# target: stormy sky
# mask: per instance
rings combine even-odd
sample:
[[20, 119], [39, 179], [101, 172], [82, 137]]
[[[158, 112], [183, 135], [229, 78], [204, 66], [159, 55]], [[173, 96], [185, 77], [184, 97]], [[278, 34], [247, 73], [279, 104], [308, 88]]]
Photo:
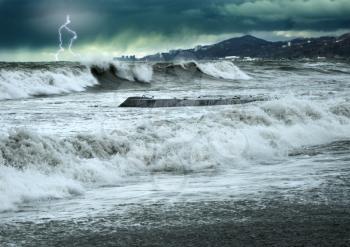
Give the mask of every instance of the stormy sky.
[[[67, 13], [72, 17], [70, 27], [77, 32], [79, 37], [75, 44], [74, 49], [81, 54], [89, 56], [116, 56], [122, 54], [135, 54], [139, 56], [159, 51], [164, 51], [174, 48], [185, 48], [200, 44], [208, 44], [228, 38], [245, 34], [252, 34], [270, 40], [283, 40], [303, 36], [338, 35], [350, 31], [350, 0], [60, 0], [0, 0], [0, 60], [52, 60], [58, 45], [58, 27], [64, 23]], [[66, 44], [71, 36], [65, 32], [63, 38]]]

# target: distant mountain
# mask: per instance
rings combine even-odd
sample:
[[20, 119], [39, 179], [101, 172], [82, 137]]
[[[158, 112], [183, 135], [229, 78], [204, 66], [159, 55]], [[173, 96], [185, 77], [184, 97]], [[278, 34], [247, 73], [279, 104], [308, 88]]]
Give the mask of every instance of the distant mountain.
[[266, 58], [285, 58], [289, 59], [306, 58], [315, 58], [319, 57], [334, 58], [350, 58], [350, 33], [337, 37], [304, 38], [296, 39], [289, 41], [270, 42], [250, 35], [242, 36], [244, 37], [232, 38], [212, 45], [204, 46], [198, 46], [192, 49], [178, 50], [172, 50], [166, 53], [160, 53], [144, 57], [140, 60], [159, 61], [169, 61], [179, 59], [213, 59], [229, 57], [243, 57]]

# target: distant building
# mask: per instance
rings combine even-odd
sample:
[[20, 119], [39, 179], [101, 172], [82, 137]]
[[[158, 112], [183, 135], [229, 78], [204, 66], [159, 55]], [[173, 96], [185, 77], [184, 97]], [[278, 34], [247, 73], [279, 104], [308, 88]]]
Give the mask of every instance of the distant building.
[[292, 43], [290, 42], [286, 43], [288, 44], [282, 45], [282, 49], [283, 48], [291, 47], [292, 45]]
[[130, 55], [132, 56], [127, 56], [115, 57], [114, 60], [121, 61], [127, 61], [131, 62], [132, 61], [136, 61], [137, 59], [135, 55]]
[[196, 52], [202, 49], [202, 47], [203, 46], [199, 45], [195, 47], [194, 50]]

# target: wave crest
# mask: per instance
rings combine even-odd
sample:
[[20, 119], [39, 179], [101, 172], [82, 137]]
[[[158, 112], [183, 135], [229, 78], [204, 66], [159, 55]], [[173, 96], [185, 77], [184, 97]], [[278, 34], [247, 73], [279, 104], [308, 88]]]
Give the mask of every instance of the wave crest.
[[193, 62], [175, 63], [159, 63], [155, 64], [147, 63], [135, 63], [113, 62], [102, 61], [82, 64], [66, 64], [62, 63], [58, 64], [42, 64], [38, 63], [22, 64], [0, 65], [0, 100], [26, 98], [38, 96], [58, 95], [68, 93], [81, 92], [93, 88], [108, 88], [112, 89], [125, 88], [131, 88], [141, 86], [151, 86], [155, 73], [157, 82], [161, 83], [168, 80], [168, 76], [173, 76], [173, 82], [176, 84], [179, 78], [194, 79], [200, 79], [204, 77], [228, 80], [246, 80], [251, 78], [230, 61]]
[[219, 79], [238, 80], [245, 80], [252, 79], [246, 73], [241, 70], [231, 62], [229, 61], [216, 61], [214, 62], [197, 63], [198, 68], [204, 73], [208, 75]]
[[77, 135], [62, 137], [55, 135], [44, 135], [23, 129], [13, 130], [6, 135], [0, 136], [0, 203], [0, 210], [12, 209], [22, 201], [49, 198], [60, 198], [84, 192], [86, 186], [115, 185], [123, 179], [135, 174], [145, 175], [155, 172], [196, 172], [208, 169], [217, 171], [249, 165], [250, 160], [255, 165], [282, 159], [304, 147], [328, 143], [339, 140], [350, 140], [350, 106], [345, 102], [315, 102], [288, 97], [283, 99], [262, 102], [237, 109], [225, 108], [206, 114], [201, 117], [193, 116], [178, 121], [166, 120], [142, 120], [135, 128], [118, 125], [118, 129], [106, 134], [96, 133], [90, 134], [82, 133]]
[[0, 69], [0, 100], [26, 98], [36, 96], [61, 94], [65, 93], [86, 91], [86, 88], [99, 84], [91, 74], [90, 74], [88, 70], [83, 68], [64, 68], [41, 68], [9, 69]]
[[122, 138], [108, 138], [104, 136], [82, 135], [78, 135], [73, 137], [62, 139], [62, 140], [47, 136], [41, 136], [32, 132], [21, 129], [12, 131], [7, 137], [1, 139], [0, 148], [0, 165], [11, 166], [19, 168], [22, 168], [30, 164], [45, 164], [51, 166], [56, 166], [60, 164], [64, 164], [67, 160], [82, 159], [90, 159], [94, 158], [105, 159], [109, 158], [113, 155], [118, 154], [125, 154], [129, 149], [128, 143], [124, 140], [124, 142], [120, 140]]
[[158, 63], [154, 65], [155, 70], [160, 73], [168, 74], [176, 76], [181, 76], [184, 74], [191, 74], [198, 77], [205, 75], [212, 78], [222, 79], [229, 80], [246, 80], [251, 79], [249, 76], [230, 61], [207, 61], [205, 62], [193, 61], [191, 62], [185, 62], [163, 63]]

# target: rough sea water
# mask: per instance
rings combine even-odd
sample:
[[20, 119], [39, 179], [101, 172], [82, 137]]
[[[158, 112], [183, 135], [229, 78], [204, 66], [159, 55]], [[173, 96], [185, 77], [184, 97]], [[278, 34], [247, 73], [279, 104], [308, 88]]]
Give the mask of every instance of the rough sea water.
[[[85, 62], [75, 63], [0, 63], [0, 246], [258, 246], [264, 245], [287, 246], [345, 246], [350, 244], [350, 64], [342, 61], [314, 60], [287, 61], [255, 60], [221, 61], [158, 63]], [[221, 106], [165, 108], [117, 108], [127, 97], [143, 95], [158, 98], [224, 98], [236, 96], [266, 97], [266, 101], [237, 105]]]

